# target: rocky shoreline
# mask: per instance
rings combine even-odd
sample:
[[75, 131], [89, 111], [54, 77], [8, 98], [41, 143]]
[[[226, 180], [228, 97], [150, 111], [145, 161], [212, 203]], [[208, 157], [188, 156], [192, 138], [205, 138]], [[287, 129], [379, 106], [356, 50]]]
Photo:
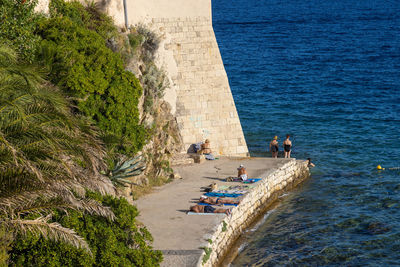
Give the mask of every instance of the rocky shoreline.
[[214, 233], [209, 239], [209, 245], [205, 247], [201, 260], [200, 258], [197, 266], [218, 266], [223, 260], [242, 233], [262, 214], [266, 211], [271, 204], [276, 201], [283, 192], [291, 189], [309, 177], [309, 171], [306, 161], [297, 160], [293, 159], [277, 169], [266, 172], [262, 177], [263, 179], [245, 195], [240, 204], [232, 210], [231, 216], [227, 216], [215, 229]]

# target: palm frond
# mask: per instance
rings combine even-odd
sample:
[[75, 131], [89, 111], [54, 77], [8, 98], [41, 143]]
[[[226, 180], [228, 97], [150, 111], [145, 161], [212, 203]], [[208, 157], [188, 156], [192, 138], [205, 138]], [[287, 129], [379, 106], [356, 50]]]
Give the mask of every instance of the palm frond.
[[28, 232], [41, 235], [46, 238], [51, 239], [57, 242], [61, 241], [69, 244], [75, 247], [84, 249], [90, 254], [92, 254], [90, 249], [86, 241], [81, 237], [72, 229], [66, 228], [55, 222], [49, 222], [50, 217], [48, 216], [46, 217], [40, 217], [36, 219], [32, 220], [25, 220], [19, 219], [11, 220], [5, 223], [14, 228], [18, 230], [18, 232], [25, 234]]
[[[0, 222], [7, 224], [13, 229], [22, 232], [30, 231], [58, 241], [63, 241], [85, 249], [90, 252], [86, 242], [72, 230], [53, 222], [49, 222], [50, 216], [55, 209], [63, 210], [74, 209], [101, 216], [114, 220], [115, 216], [109, 208], [96, 201], [84, 197], [86, 188], [106, 194], [115, 194], [115, 188], [109, 179], [98, 172], [106, 167], [102, 159], [105, 155], [103, 143], [99, 141], [99, 134], [96, 128], [88, 121], [77, 115], [71, 113], [70, 104], [57, 88], [44, 81], [42, 72], [40, 68], [28, 65], [19, 64], [16, 53], [0, 44]], [[34, 220], [24, 220], [29, 216], [40, 216]], [[133, 173], [134, 169], [130, 168], [128, 172]]]

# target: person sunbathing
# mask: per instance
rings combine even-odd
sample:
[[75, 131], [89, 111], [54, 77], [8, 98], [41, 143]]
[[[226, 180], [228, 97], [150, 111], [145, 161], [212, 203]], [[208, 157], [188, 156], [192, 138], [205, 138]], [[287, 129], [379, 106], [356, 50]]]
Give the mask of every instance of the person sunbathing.
[[206, 139], [204, 144], [201, 145], [201, 153], [204, 154], [211, 154], [212, 152], [209, 139]]
[[211, 206], [195, 205], [196, 206], [191, 206], [190, 209], [191, 212], [200, 213], [224, 213], [228, 215], [230, 214], [230, 209], [217, 209]]
[[243, 180], [241, 181], [246, 181], [248, 179], [248, 175], [246, 170], [242, 164], [238, 167], [240, 168], [237, 168], [238, 172], [238, 178], [240, 178]]
[[214, 197], [201, 196], [199, 200], [199, 202], [214, 205], [232, 204], [235, 204], [237, 205], [241, 202], [238, 200], [226, 199], [222, 198]]

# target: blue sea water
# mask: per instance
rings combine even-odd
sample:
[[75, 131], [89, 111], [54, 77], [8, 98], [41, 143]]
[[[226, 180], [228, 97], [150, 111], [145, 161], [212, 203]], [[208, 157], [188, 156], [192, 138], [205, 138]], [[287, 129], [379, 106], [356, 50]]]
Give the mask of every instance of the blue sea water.
[[233, 262], [232, 266], [400, 266], [400, 170], [376, 171], [378, 163], [384, 167], [400, 167], [400, 1], [394, 0], [285, 0], [213, 0], [213, 25], [249, 149], [252, 156], [270, 156], [266, 151], [267, 143], [277, 134], [281, 145], [285, 134], [291, 134], [294, 147], [292, 156], [298, 158], [311, 157], [317, 165], [308, 181], [284, 198], [258, 229], [245, 237], [243, 249]]

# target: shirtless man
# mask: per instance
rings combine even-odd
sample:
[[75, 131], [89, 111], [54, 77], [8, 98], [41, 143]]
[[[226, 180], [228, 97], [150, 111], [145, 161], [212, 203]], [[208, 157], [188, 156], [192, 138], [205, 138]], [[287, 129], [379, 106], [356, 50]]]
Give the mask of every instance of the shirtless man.
[[224, 204], [239, 204], [240, 202], [241, 201], [236, 200], [220, 198], [217, 197], [213, 197], [201, 196], [199, 200], [199, 202], [209, 204], [215, 205]]
[[290, 135], [288, 135], [290, 134], [286, 135], [286, 138], [284, 142], [283, 143], [284, 152], [285, 158], [290, 158], [291, 152], [292, 143], [290, 139]]
[[241, 181], [246, 181], [248, 178], [248, 174], [246, 170], [243, 165], [240, 165], [238, 169], [237, 168], [238, 172], [238, 178], [240, 178], [243, 180]]
[[278, 137], [276, 135], [272, 141], [271, 141], [269, 145], [269, 149], [272, 154], [273, 159], [278, 157], [279, 146], [278, 145], [278, 140], [277, 142]]
[[195, 205], [190, 207], [190, 211], [197, 213], [224, 213], [228, 215], [230, 214], [230, 209], [217, 209], [211, 206]]
[[210, 143], [209, 139], [206, 139], [204, 144], [201, 145], [201, 150], [202, 154], [208, 154], [212, 153], [210, 145]]

